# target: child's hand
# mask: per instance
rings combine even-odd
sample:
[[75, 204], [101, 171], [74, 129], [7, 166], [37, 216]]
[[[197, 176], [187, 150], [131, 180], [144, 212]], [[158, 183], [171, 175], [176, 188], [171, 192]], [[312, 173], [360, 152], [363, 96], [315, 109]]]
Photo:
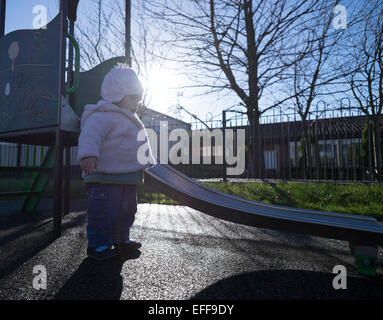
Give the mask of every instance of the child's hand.
[[81, 159], [80, 164], [82, 171], [86, 174], [84, 175], [88, 175], [96, 171], [97, 171], [97, 158], [95, 157], [89, 157]]

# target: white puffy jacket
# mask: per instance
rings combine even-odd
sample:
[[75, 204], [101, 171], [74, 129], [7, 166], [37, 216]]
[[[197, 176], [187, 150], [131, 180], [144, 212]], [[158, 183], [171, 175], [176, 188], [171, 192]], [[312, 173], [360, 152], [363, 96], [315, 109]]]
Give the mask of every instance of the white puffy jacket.
[[[98, 157], [97, 172], [114, 174], [134, 172], [146, 169], [156, 162], [151, 152], [149, 144], [149, 140], [144, 126], [137, 115], [126, 109], [124, 109], [104, 100], [100, 100], [97, 104], [89, 104], [85, 106], [81, 120], [81, 132], [78, 141], [78, 160], [91, 156]], [[137, 153], [141, 146], [147, 150], [146, 155], [147, 163], [138, 160]], [[137, 136], [142, 129], [146, 140], [142, 141], [138, 141]]]

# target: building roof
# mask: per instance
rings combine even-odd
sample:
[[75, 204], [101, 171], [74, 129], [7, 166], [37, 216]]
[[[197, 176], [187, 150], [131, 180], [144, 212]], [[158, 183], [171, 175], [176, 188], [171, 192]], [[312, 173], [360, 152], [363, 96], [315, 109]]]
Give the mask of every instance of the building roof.
[[183, 121], [174, 117], [170, 116], [152, 109], [150, 108], [146, 108], [142, 110], [140, 111], [142, 112], [139, 111], [140, 118], [147, 117], [158, 120], [172, 120], [172, 121], [183, 125], [184, 126], [191, 126], [191, 124]]
[[[361, 134], [367, 123], [367, 116], [350, 116], [352, 117], [331, 118], [312, 120], [307, 120], [307, 124], [313, 134], [320, 139], [361, 138]], [[266, 139], [277, 139], [300, 140], [303, 135], [304, 129], [303, 121], [292, 121], [290, 122], [259, 124], [259, 134]], [[383, 114], [379, 118], [380, 127], [383, 131]]]

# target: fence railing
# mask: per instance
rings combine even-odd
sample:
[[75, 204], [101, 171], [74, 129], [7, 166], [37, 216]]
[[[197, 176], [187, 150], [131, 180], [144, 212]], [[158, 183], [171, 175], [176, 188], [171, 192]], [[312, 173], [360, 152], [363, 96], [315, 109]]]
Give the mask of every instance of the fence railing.
[[[341, 103], [339, 108], [330, 110], [324, 102], [322, 108], [318, 108], [307, 116], [306, 121], [302, 121], [296, 112], [274, 112], [260, 116], [258, 127], [254, 133], [261, 148], [255, 149], [262, 154], [256, 163], [251, 163], [249, 152], [246, 153], [246, 177], [278, 179], [358, 181], [369, 182], [382, 181], [383, 171], [383, 134], [383, 116], [374, 117], [362, 114], [360, 110], [349, 107], [344, 107]], [[246, 128], [246, 146], [249, 147], [252, 134], [246, 114], [242, 110], [236, 113], [232, 110], [229, 117], [225, 115], [226, 128]], [[224, 127], [221, 119], [210, 120], [206, 119], [205, 123], [212, 129]], [[194, 120], [191, 124], [194, 131], [206, 128]], [[252, 173], [248, 169], [252, 166], [259, 166], [263, 168], [257, 173]]]
[[[306, 123], [299, 120], [296, 114], [285, 113], [266, 115], [262, 116], [256, 131], [260, 148], [261, 155], [255, 163], [251, 161], [250, 152], [251, 132], [246, 115], [242, 113], [227, 119], [226, 128], [235, 130], [242, 129], [245, 133], [244, 148], [245, 166], [242, 173], [231, 178], [247, 178], [268, 179], [342, 181], [367, 182], [382, 181], [383, 168], [382, 149], [383, 144], [382, 129], [382, 117], [378, 118], [376, 131], [375, 125], [371, 118], [350, 110], [346, 113], [342, 110], [331, 110], [309, 117]], [[25, 179], [26, 184], [32, 172], [17, 172], [17, 170], [1, 170], [8, 168], [25, 168], [39, 166], [49, 147], [4, 143], [0, 143], [0, 172], [1, 177], [11, 176]], [[204, 161], [204, 154], [207, 146], [200, 145], [201, 159], [199, 165], [193, 162], [176, 164], [172, 163], [176, 168], [193, 178], [224, 178], [227, 165], [219, 161], [222, 157], [224, 146], [222, 140], [212, 139], [205, 156], [210, 157], [210, 161]], [[183, 129], [189, 133], [189, 160], [196, 149], [192, 144], [192, 133], [202, 129], [206, 130], [206, 126], [193, 123], [188, 127], [179, 128], [176, 121], [166, 128], [170, 132], [175, 129]], [[71, 175], [75, 177], [81, 177], [77, 155], [77, 147], [72, 147], [70, 154]], [[209, 125], [210, 129], [222, 129], [222, 120], [207, 119], [205, 123]], [[256, 176], [252, 170], [256, 165], [262, 168]], [[170, 141], [168, 145], [169, 150], [180, 141]], [[146, 128], [159, 132], [159, 127], [154, 125]], [[237, 144], [238, 140], [234, 139], [233, 144]]]

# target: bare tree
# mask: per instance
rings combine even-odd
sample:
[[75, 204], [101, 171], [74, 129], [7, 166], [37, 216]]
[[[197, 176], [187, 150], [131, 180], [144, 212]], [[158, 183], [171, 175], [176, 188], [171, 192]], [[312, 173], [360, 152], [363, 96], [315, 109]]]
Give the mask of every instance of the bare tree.
[[360, 31], [359, 36], [354, 38], [351, 47], [348, 51], [350, 57], [349, 66], [352, 72], [346, 78], [353, 97], [362, 113], [368, 116], [373, 125], [367, 124], [371, 130], [372, 142], [370, 155], [373, 160], [373, 165], [375, 169], [375, 177], [379, 174], [382, 167], [381, 134], [381, 130], [380, 126], [383, 107], [383, 4], [381, 0], [370, 0], [365, 3], [363, 10], [360, 13], [364, 20], [363, 26]]
[[166, 37], [164, 41], [171, 44], [175, 53], [173, 59], [182, 63], [188, 70], [194, 84], [188, 87], [204, 88], [207, 93], [228, 91], [235, 94], [245, 108], [252, 131], [251, 148], [251, 158], [254, 165], [256, 159], [256, 176], [261, 176], [263, 165], [259, 135], [257, 134], [260, 116], [293, 96], [282, 95], [281, 84], [288, 69], [301, 59], [307, 49], [302, 43], [301, 30], [300, 26], [308, 20], [321, 8], [320, 1], [304, 0], [300, 1], [278, 0], [204, 0], [170, 1], [151, 1], [150, 6], [153, 18], [173, 37]]
[[[344, 47], [342, 45], [345, 40], [349, 39], [348, 29], [335, 28], [333, 25], [333, 9], [339, 4], [339, 0], [321, 2], [318, 10], [306, 24], [301, 26], [301, 32], [302, 36], [305, 40], [304, 44], [306, 48], [303, 53], [296, 52], [301, 55], [301, 59], [297, 59], [288, 72], [286, 76], [285, 87], [289, 95], [294, 97], [290, 102], [294, 111], [301, 117], [303, 128], [302, 146], [303, 172], [303, 176], [306, 177], [306, 171], [307, 167], [311, 167], [311, 153], [312, 135], [310, 126], [313, 124], [308, 121], [311, 113], [313, 112], [314, 102], [325, 97], [328, 100], [329, 95], [337, 95], [338, 93], [348, 91], [343, 87], [345, 74], [344, 71], [342, 57]], [[356, 19], [349, 21], [348, 28], [357, 23]], [[318, 150], [316, 150], [315, 154], [318, 154]], [[328, 110], [322, 110], [323, 113]]]
[[[110, 44], [117, 40], [113, 37], [110, 37], [109, 26], [108, 28], [111, 18], [111, 13], [106, 14], [104, 5], [101, 0], [91, 0], [88, 6], [84, 7], [82, 16], [77, 22], [75, 30], [77, 38], [78, 38], [82, 56], [81, 57], [81, 65], [83, 70], [89, 69], [112, 57], [108, 48], [110, 48]], [[114, 56], [122, 54], [120, 50], [116, 50]]]
[[[88, 6], [84, 8], [84, 12], [76, 25], [76, 33], [79, 40], [82, 56], [82, 69], [89, 69], [112, 57], [125, 55], [125, 1], [117, 0], [90, 0]], [[140, 78], [147, 83], [152, 70], [159, 67], [163, 61], [160, 57], [166, 57], [167, 53], [163, 48], [155, 42], [155, 30], [149, 30], [149, 23], [146, 19], [144, 2], [133, 2], [134, 15], [132, 15], [133, 24], [132, 41], [132, 66], [137, 72]], [[145, 88], [144, 96], [140, 113], [141, 117], [145, 112], [146, 108], [151, 104], [151, 94], [149, 88]]]

